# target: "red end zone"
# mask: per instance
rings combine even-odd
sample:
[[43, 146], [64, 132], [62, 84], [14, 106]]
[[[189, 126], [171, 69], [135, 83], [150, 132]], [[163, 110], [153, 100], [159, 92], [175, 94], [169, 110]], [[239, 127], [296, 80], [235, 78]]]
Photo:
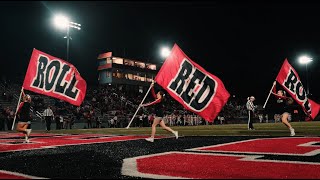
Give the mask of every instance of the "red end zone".
[[320, 137], [294, 137], [290, 138], [284, 137], [282, 138], [272, 138], [254, 139], [248, 140], [229, 143], [191, 149], [189, 149], [193, 151], [212, 152], [226, 152], [239, 153], [262, 154], [273, 154], [285, 155], [308, 156], [312, 156], [320, 153], [320, 145], [315, 145], [320, 143]]
[[[275, 179], [320, 179], [320, 162], [306, 162], [301, 160], [293, 161], [294, 160], [269, 159], [264, 155], [271, 154], [275, 154], [285, 156], [313, 156], [320, 153], [320, 138], [296, 137], [292, 138], [285, 137], [281, 138], [268, 138], [248, 140], [190, 149], [188, 151], [201, 151], [199, 152], [170, 152], [124, 159], [122, 170], [122, 175], [150, 178], [175, 178], [226, 179], [234, 178], [239, 179]], [[219, 152], [228, 153], [228, 154], [217, 153]], [[238, 155], [244, 153], [246, 155]]]
[[212, 179], [228, 179], [232, 178], [241, 179], [251, 178], [260, 179], [320, 179], [320, 163], [308, 163], [284, 161], [262, 160], [256, 159], [263, 156], [251, 155], [244, 155], [210, 154], [186, 152], [168, 152], [170, 153], [165, 153], [126, 159], [124, 160], [122, 172], [125, 175], [150, 178], [189, 178]]
[[39, 177], [31, 176], [19, 173], [13, 172], [8, 171], [0, 170], [0, 179], [45, 179], [47, 178]]
[[[8, 134], [2, 134], [0, 141], [0, 153], [3, 152], [20, 151], [25, 150], [29, 150], [49, 148], [54, 148], [60, 146], [79, 145], [99, 143], [104, 143], [122, 141], [136, 140], [143, 139], [150, 136], [119, 136], [99, 134], [82, 134], [78, 135], [46, 134], [32, 134], [30, 138], [30, 143], [27, 144], [23, 143], [24, 139], [22, 135], [17, 133], [10, 133]], [[156, 136], [155, 139], [165, 138], [169, 138], [164, 136]]]
[[[1, 133], [0, 140], [0, 152], [7, 152], [18, 151], [39, 149], [50, 148], [54, 148], [60, 146], [78, 145], [99, 143], [103, 143], [123, 141], [136, 140], [147, 138], [149, 136], [119, 136], [100, 134], [83, 134], [77, 135], [55, 134], [33, 133], [30, 137], [30, 143], [27, 144], [23, 143], [24, 139], [23, 135], [19, 133]], [[45, 179], [41, 177], [30, 176], [21, 173], [6, 171], [4, 170], [0, 170], [0, 179]], [[162, 136], [157, 136], [156, 139], [165, 138], [169, 138]]]

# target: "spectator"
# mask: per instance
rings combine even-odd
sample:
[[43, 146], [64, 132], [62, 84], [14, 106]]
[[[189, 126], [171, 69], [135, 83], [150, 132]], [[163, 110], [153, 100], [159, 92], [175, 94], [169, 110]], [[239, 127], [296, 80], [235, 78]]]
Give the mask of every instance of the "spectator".
[[97, 117], [95, 117], [96, 124], [96, 128], [101, 128], [101, 123], [102, 125], [101, 119], [100, 119]]
[[148, 116], [147, 115], [143, 113], [143, 127], [148, 127], [149, 123], [148, 125]]
[[64, 129], [68, 129], [68, 126], [70, 130], [71, 128], [71, 117], [69, 116], [64, 116], [63, 121], [63, 123]]
[[87, 122], [87, 128], [92, 128], [92, 124], [91, 117], [92, 113], [91, 115], [90, 111], [86, 110], [86, 112], [84, 114], [85, 118]]
[[12, 109], [8, 108], [8, 112], [7, 125], [8, 130], [9, 130], [10, 132], [12, 127], [15, 114], [13, 113], [15, 113]]
[[113, 117], [111, 120], [110, 118], [110, 128], [114, 128], [115, 126], [115, 121]]
[[53, 111], [52, 111], [50, 106], [47, 106], [47, 109], [44, 110], [43, 115], [45, 117], [46, 125], [46, 131], [50, 131], [51, 129], [51, 121], [53, 120], [54, 116]]
[[63, 124], [64, 126], [64, 118], [61, 114], [59, 117], [60, 123], [59, 124], [62, 130], [64, 128]]
[[118, 121], [118, 117], [116, 112], [115, 115], [113, 119], [114, 121], [114, 127], [117, 127]]
[[60, 116], [56, 115], [55, 118], [56, 126], [56, 130], [60, 130], [61, 129]]
[[0, 108], [0, 131], [5, 131], [5, 124], [6, 114], [5, 109], [3, 109], [2, 105]]
[[142, 127], [143, 125], [143, 114], [139, 115], [139, 127]]

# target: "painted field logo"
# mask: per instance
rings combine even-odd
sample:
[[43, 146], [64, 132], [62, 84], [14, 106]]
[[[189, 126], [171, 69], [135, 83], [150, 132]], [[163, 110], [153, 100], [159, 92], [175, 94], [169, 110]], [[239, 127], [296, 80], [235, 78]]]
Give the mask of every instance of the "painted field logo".
[[191, 62], [186, 59], [184, 59], [180, 66], [179, 70], [176, 75], [171, 81], [168, 86], [168, 89], [175, 93], [176, 95], [180, 97], [189, 108], [197, 112], [199, 112], [206, 108], [210, 103], [212, 99], [215, 95], [216, 91], [218, 85], [215, 80], [208, 76], [203, 72], [194, 66]]
[[66, 81], [66, 77], [70, 72], [71, 67], [67, 64], [57, 60], [54, 60], [50, 61], [49, 58], [44, 56], [40, 55], [37, 65], [37, 73], [32, 82], [32, 87], [37, 88], [43, 90], [47, 92], [53, 92], [58, 93], [65, 97], [73, 99], [73, 100], [77, 98], [79, 94], [79, 89], [76, 88], [77, 80], [74, 75], [73, 73], [71, 81]]
[[319, 137], [310, 138], [306, 137], [302, 137], [290, 138], [284, 137], [282, 138], [276, 138], [254, 139], [202, 147], [187, 149], [181, 152], [175, 151], [146, 155], [123, 159], [122, 175], [137, 177], [151, 178], [172, 179], [184, 179], [188, 178], [203, 179], [320, 179], [320, 163], [314, 161], [311, 157], [319, 155], [320, 151], [319, 143], [320, 139]]

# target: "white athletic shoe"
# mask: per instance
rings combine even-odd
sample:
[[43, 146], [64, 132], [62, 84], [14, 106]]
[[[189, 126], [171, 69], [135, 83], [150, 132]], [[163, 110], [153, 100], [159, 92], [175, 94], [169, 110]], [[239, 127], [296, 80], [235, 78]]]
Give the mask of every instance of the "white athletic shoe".
[[154, 138], [150, 137], [151, 138], [146, 138], [145, 140], [150, 142], [154, 142]]
[[175, 136], [177, 140], [178, 138], [178, 131], [174, 131], [173, 133]]
[[293, 128], [291, 128], [290, 131], [290, 136], [295, 136], [295, 132]]
[[25, 135], [25, 141], [22, 143], [29, 143], [30, 142], [28, 137], [29, 136]]

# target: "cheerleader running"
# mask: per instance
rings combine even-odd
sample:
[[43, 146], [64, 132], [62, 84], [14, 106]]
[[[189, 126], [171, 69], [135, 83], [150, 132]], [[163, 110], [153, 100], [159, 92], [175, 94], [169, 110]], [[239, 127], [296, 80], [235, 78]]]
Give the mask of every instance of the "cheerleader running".
[[140, 105], [143, 107], [154, 105], [155, 113], [155, 117], [153, 121], [151, 137], [145, 139], [150, 142], [154, 142], [154, 138], [156, 131], [156, 126], [159, 124], [164, 129], [174, 134], [177, 140], [178, 138], [178, 131], [175, 131], [171, 129], [172, 128], [166, 126], [163, 120], [164, 114], [163, 109], [163, 105], [161, 102], [163, 99], [164, 93], [161, 91], [160, 91], [156, 94], [155, 95], [154, 86], [154, 82], [152, 82], [152, 95], [154, 96], [155, 100], [152, 102], [145, 104]]

